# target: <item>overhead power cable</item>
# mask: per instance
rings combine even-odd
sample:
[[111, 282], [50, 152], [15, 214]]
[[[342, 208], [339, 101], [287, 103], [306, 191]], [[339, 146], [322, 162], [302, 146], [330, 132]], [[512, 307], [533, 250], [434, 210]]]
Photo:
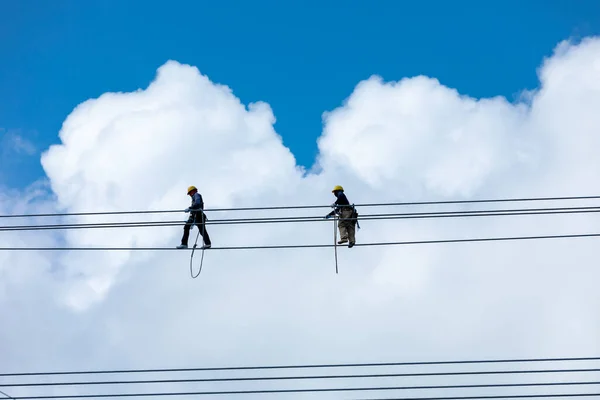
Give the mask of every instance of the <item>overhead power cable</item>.
[[[369, 214], [361, 215], [357, 220], [381, 220], [406, 219], [456, 218], [535, 215], [551, 215], [581, 213], [595, 213], [600, 212], [600, 206], [596, 207], [584, 207], [540, 208], [457, 211], [435, 212], [397, 213]], [[185, 221], [142, 221], [120, 222], [90, 223], [57, 224], [37, 225], [24, 225], [0, 226], [0, 231], [19, 231], [85, 229], [130, 228], [137, 228], [179, 226], [185, 225]], [[239, 218], [207, 220], [206, 225], [254, 224], [259, 223], [287, 223], [310, 222], [329, 222], [321, 216], [294, 216], [288, 217]]]
[[[594, 385], [600, 385], [600, 381], [595, 382], [557, 382], [535, 383], [495, 384], [451, 385], [411, 386], [372, 386], [358, 387], [310, 388], [276, 389], [240, 390], [173, 392], [127, 393], [93, 394], [65, 395], [27, 396], [14, 397], [14, 399], [26, 400], [41, 399], [63, 399], [86, 398], [127, 397], [138, 397], [147, 396], [151, 397], [174, 396], [226, 395], [258, 394], [306, 393], [352, 391], [350, 392], [367, 391], [389, 391], [412, 390], [433, 390], [466, 389], [481, 388], [536, 387], [571, 386]], [[591, 393], [583, 394], [579, 393], [570, 395], [577, 396], [587, 395], [590, 396], [600, 395], [600, 393]], [[497, 398], [523, 397], [521, 395], [513, 396], [502, 396]], [[543, 397], [551, 397], [547, 395], [537, 395]], [[527, 397], [537, 397], [534, 395], [527, 395]], [[476, 398], [486, 398], [478, 396]], [[416, 399], [423, 399], [418, 397]]]
[[564, 393], [562, 394], [534, 394], [512, 395], [496, 395], [474, 396], [461, 396], [439, 397], [403, 397], [383, 398], [376, 398], [360, 399], [363, 400], [465, 400], [510, 399], [542, 398], [572, 397], [596, 397], [600, 395], [600, 393]]
[[[355, 204], [356, 207], [372, 207], [395, 206], [437, 205], [490, 203], [513, 202], [555, 201], [578, 200], [587, 200], [600, 199], [600, 196], [567, 196], [563, 197], [514, 198], [490, 199], [434, 201], [408, 202], [372, 203]], [[146, 210], [124, 211], [83, 212], [67, 213], [50, 213], [28, 214], [14, 214], [0, 215], [0, 218], [16, 218], [39, 217], [78, 216], [107, 215], [140, 214], [179, 213], [184, 211], [180, 209], [176, 210]], [[330, 208], [330, 205], [297, 205], [295, 206], [283, 206], [249, 207], [223, 208], [206, 209], [205, 211], [249, 211], [272, 210], [309, 209]]]
[[[600, 233], [587, 233], [583, 234], [572, 234], [550, 235], [528, 236], [498, 237], [454, 239], [427, 240], [415, 241], [378, 242], [366, 243], [357, 243], [353, 247], [390, 246], [413, 245], [456, 243], [482, 242], [503, 241], [533, 240], [556, 239], [581, 238], [599, 237]], [[178, 249], [171, 247], [0, 247], [0, 251], [175, 251], [194, 250], [192, 249]], [[297, 245], [268, 245], [246, 246], [233, 246], [211, 247], [210, 251], [217, 250], [247, 250], [270, 249], [287, 249], [310, 248], [327, 248], [334, 247], [334, 244], [301, 244]]]
[[500, 364], [518, 364], [560, 362], [587, 362], [600, 361], [600, 356], [593, 356], [591, 357], [565, 357], [541, 358], [484, 359], [470, 360], [415, 361], [393, 362], [350, 363], [306, 364], [291, 364], [248, 366], [191, 367], [189, 368], [166, 368], [144, 369], [118, 369], [54, 371], [0, 373], [0, 377], [35, 376], [75, 375], [118, 374], [161, 373], [186, 372], [231, 371], [270, 370], [311, 369], [352, 368], [395, 367], [418, 366], [461, 365]]
[[[264, 391], [228, 392], [225, 391], [205, 392], [167, 393], [131, 393], [115, 395], [110, 394], [106, 395], [87, 395], [47, 396], [29, 396], [13, 397], [13, 399], [26, 400], [58, 399], [81, 398], [129, 397], [151, 396], [152, 397], [169, 395], [174, 396], [211, 395], [244, 394], [292, 393], [307, 392], [317, 392], [346, 391], [349, 389], [331, 389], [313, 390], [307, 389], [303, 390], [300, 389], [296, 390]], [[397, 397], [382, 399], [375, 399], [371, 398], [368, 400], [468, 400], [516, 399], [548, 398], [573, 397], [595, 397], [600, 396], [600, 392], [594, 393], [566, 393], [544, 394], [526, 394], [504, 395], [466, 396], [423, 397]], [[389, 390], [394, 390], [390, 388], [367, 388], [368, 391]]]
[[206, 383], [223, 382], [273, 381], [306, 380], [356, 379], [412, 377], [456, 376], [506, 375], [535, 374], [579, 373], [596, 372], [600, 372], [600, 368], [583, 368], [579, 369], [552, 369], [530, 370], [509, 370], [475, 371], [433, 372], [399, 373], [359, 374], [315, 375], [262, 376], [252, 377], [231, 377], [209, 378], [167, 379], [135, 380], [86, 381], [41, 382], [11, 383], [0, 383], [0, 387], [35, 387], [58, 386], [72, 386], [113, 385], [156, 384]]
[[5, 398], [11, 399], [15, 399], [6, 393], [0, 390], [0, 394], [4, 396], [5, 396]]

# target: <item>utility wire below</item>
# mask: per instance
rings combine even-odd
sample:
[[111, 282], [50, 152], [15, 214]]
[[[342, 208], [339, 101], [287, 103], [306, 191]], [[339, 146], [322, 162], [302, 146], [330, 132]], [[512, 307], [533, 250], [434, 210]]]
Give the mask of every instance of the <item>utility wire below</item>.
[[408, 373], [355, 374], [339, 375], [310, 375], [286, 376], [231, 377], [213, 378], [166, 379], [138, 380], [89, 381], [47, 382], [17, 383], [0, 383], [0, 387], [35, 387], [58, 386], [72, 386], [113, 385], [156, 384], [228, 382], [266, 381], [311, 380], [350, 379], [360, 379], [406, 377], [462, 376], [503, 375], [565, 373], [576, 373], [599, 372], [600, 368], [589, 368], [587, 369], [556, 369], [534, 370], [511, 370], [487, 371], [432, 372]]
[[0, 373], [0, 377], [31, 376], [79, 375], [112, 374], [122, 374], [189, 372], [226, 371], [272, 370], [307, 369], [352, 368], [396, 367], [417, 366], [449, 365], [505, 364], [541, 363], [554, 362], [587, 362], [600, 361], [600, 356], [593, 357], [571, 357], [537, 358], [489, 359], [467, 360], [419, 361], [391, 362], [353, 363], [304, 364], [263, 365], [259, 366], [230, 366], [208, 367], [174, 368], [140, 369], [116, 369], [68, 371]]
[[[412, 245], [477, 242], [507, 241], [530, 240], [559, 239], [599, 237], [600, 233], [587, 233], [585, 234], [574, 234], [552, 235], [501, 237], [479, 238], [430, 240], [412, 241], [383, 242], [361, 243], [356, 243], [353, 247], [389, 246]], [[192, 248], [184, 249], [177, 249], [173, 247], [0, 247], [0, 251], [175, 251], [192, 250]], [[251, 246], [233, 246], [211, 247], [209, 251], [218, 250], [245, 250], [268, 249], [288, 249], [311, 248], [327, 248], [334, 247], [334, 244], [311, 244], [301, 245], [273, 245]]]
[[407, 386], [377, 386], [336, 388], [316, 388], [274, 389], [211, 391], [179, 392], [122, 393], [100, 394], [60, 395], [38, 396], [27, 396], [13, 397], [20, 400], [31, 399], [62, 399], [85, 398], [128, 397], [138, 397], [147, 396], [151, 397], [174, 396], [226, 395], [255, 394], [308, 393], [349, 391], [353, 392], [364, 391], [389, 391], [422, 390], [441, 390], [481, 388], [534, 387], [571, 386], [592, 385], [600, 385], [600, 382], [558, 382], [536, 383], [496, 384], [456, 385]]
[[5, 396], [5, 398], [11, 399], [15, 399], [6, 393], [0, 390], [0, 394], [4, 396]]
[[382, 398], [376, 398], [360, 399], [363, 400], [476, 400], [509, 399], [541, 398], [571, 397], [595, 397], [600, 396], [600, 393], [567, 393], [565, 394], [535, 394], [513, 395], [496, 395], [474, 396], [462, 396], [440, 397], [404, 397]]

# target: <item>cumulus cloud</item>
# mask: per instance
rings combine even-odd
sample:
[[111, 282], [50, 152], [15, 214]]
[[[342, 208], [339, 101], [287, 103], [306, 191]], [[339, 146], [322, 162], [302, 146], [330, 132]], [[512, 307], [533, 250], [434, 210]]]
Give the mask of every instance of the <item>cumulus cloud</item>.
[[[78, 367], [87, 363], [97, 366], [181, 365], [483, 357], [587, 355], [600, 351], [599, 295], [594, 284], [600, 277], [595, 260], [595, 240], [518, 242], [455, 245], [340, 249], [341, 274], [335, 276], [331, 249], [208, 251], [200, 280], [188, 279], [189, 252], [126, 252], [116, 253], [2, 254], [1, 311], [18, 327], [2, 332], [0, 367], [7, 369]], [[592, 38], [575, 45], [563, 42], [539, 69], [540, 85], [524, 103], [510, 103], [505, 98], [473, 99], [424, 75], [389, 83], [376, 76], [360, 83], [340, 107], [325, 114], [317, 172], [304, 174], [273, 128], [275, 118], [267, 103], [241, 104], [231, 89], [214, 83], [195, 68], [172, 61], [161, 67], [149, 88], [131, 93], [109, 93], [79, 105], [66, 119], [60, 133], [61, 144], [50, 148], [41, 158], [55, 199], [35, 205], [70, 211], [182, 209], [189, 205], [184, 191], [190, 183], [199, 187], [208, 208], [239, 206], [326, 203], [332, 201], [331, 186], [342, 183], [355, 203], [404, 200], [594, 194], [599, 193], [600, 163], [596, 154], [600, 138], [600, 40]], [[599, 219], [587, 214], [562, 217], [551, 216], [430, 220], [364, 221], [357, 237], [360, 242], [598, 231]], [[215, 246], [257, 244], [329, 243], [333, 240], [331, 223], [208, 226]], [[182, 233], [180, 227], [72, 231], [39, 235], [45, 243], [59, 242], [71, 246], [176, 246]], [[35, 338], [37, 326], [53, 346], [18, 347], [26, 339]], [[10, 235], [12, 242], [33, 242], [32, 235]], [[249, 216], [245, 213], [214, 213], [209, 218]], [[16, 301], [32, 313], [22, 317], [11, 304]], [[26, 265], [27, 279], [20, 279], [13, 265]], [[185, 219], [184, 213], [148, 219]], [[16, 195], [2, 200], [7, 213]], [[114, 216], [109, 221], [133, 220], [140, 217]], [[69, 221], [99, 221], [90, 217], [75, 217]]]
[[349, 173], [377, 189], [387, 188], [395, 196], [402, 193], [419, 191], [428, 195], [451, 197], [470, 197], [497, 176], [505, 177], [512, 167], [520, 166], [536, 155], [522, 141], [523, 123], [527, 115], [527, 108], [521, 105], [512, 105], [503, 98], [484, 99], [478, 100], [462, 96], [455, 90], [442, 86], [437, 80], [425, 77], [407, 78], [399, 82], [384, 83], [380, 77], [374, 77], [359, 84], [344, 106], [326, 114], [324, 135], [319, 142], [321, 164], [325, 170], [339, 168], [350, 169]]

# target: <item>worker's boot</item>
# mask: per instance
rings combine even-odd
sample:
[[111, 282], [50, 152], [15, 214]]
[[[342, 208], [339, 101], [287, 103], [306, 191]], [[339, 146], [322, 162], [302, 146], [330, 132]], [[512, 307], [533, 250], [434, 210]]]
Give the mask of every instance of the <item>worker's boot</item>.
[[351, 248], [355, 245], [355, 230], [354, 225], [352, 225], [347, 229], [348, 231], [349, 243], [348, 247]]
[[347, 238], [343, 238], [341, 239], [336, 243], [341, 244], [343, 244], [349, 241], [348, 240]]
[[182, 244], [176, 247], [178, 249], [186, 249], [188, 248], [187, 244]]

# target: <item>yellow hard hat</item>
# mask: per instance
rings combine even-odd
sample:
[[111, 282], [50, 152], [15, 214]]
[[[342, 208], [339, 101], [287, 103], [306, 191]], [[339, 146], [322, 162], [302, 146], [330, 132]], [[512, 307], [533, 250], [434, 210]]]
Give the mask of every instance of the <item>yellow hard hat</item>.
[[343, 187], [339, 185], [338, 185], [334, 187], [332, 191], [332, 192], [339, 191], [344, 191]]
[[196, 190], [198, 189], [196, 187], [192, 185], [193, 186], [189, 186], [187, 190], [187, 194], [189, 194], [191, 191]]

